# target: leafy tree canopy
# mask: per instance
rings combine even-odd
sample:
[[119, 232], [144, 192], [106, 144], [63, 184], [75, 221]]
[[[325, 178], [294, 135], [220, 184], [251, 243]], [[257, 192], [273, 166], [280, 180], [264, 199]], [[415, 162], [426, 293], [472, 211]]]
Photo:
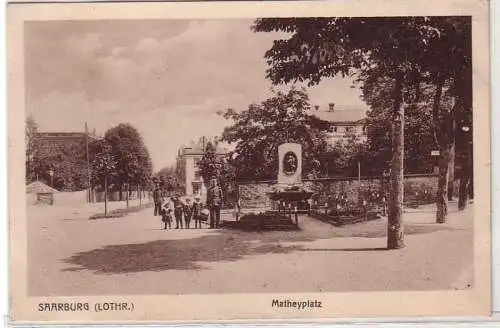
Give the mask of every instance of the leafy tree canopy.
[[125, 183], [138, 184], [144, 184], [148, 182], [152, 174], [152, 163], [149, 152], [143, 141], [142, 137], [138, 131], [130, 124], [121, 124], [108, 130], [105, 134], [104, 138], [106, 142], [111, 148], [114, 157], [117, 161], [116, 168], [116, 173], [113, 182], [120, 186]]
[[326, 132], [330, 127], [328, 123], [317, 118], [310, 114], [311, 107], [309, 103], [309, 97], [304, 89], [299, 90], [293, 87], [287, 92], [273, 90], [273, 96], [259, 104], [252, 104], [245, 110], [239, 112], [229, 109], [223, 114], [226, 119], [232, 120], [233, 124], [224, 130], [222, 140], [236, 144], [232, 159], [236, 170], [235, 174], [238, 179], [276, 179], [278, 168], [278, 156], [277, 149], [280, 144], [288, 142], [296, 142], [301, 144], [303, 148], [303, 172], [306, 174], [314, 169], [317, 160], [316, 155], [326, 149]]

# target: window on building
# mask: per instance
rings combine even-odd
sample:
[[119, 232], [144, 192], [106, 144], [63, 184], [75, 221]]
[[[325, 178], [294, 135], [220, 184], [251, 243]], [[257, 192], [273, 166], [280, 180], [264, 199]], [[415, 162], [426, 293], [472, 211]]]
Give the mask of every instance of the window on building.
[[198, 195], [201, 193], [201, 184], [199, 183], [194, 182], [192, 183], [193, 189], [193, 194]]
[[197, 180], [201, 179], [201, 174], [200, 170], [195, 170], [194, 174], [194, 178]]
[[353, 132], [353, 127], [351, 126], [347, 126], [349, 127], [345, 127], [345, 132], [349, 133]]
[[335, 131], [333, 132], [337, 132], [338, 130], [339, 129], [335, 126], [333, 130]]

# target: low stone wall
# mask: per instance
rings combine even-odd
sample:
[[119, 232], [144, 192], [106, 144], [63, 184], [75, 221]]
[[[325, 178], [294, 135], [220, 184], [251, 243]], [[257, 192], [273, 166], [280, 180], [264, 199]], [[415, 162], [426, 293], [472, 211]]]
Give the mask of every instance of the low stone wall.
[[[375, 195], [379, 198], [387, 196], [388, 188], [388, 183], [387, 178], [377, 177], [362, 177], [360, 182], [356, 176], [346, 178], [331, 178], [308, 180], [303, 180], [304, 186], [308, 189], [314, 192], [313, 197], [320, 204], [328, 201], [329, 199], [341, 196], [351, 202], [357, 202], [360, 192], [363, 197], [370, 197]], [[268, 197], [267, 193], [272, 191], [273, 186], [277, 181], [256, 181], [252, 182], [242, 182], [238, 183], [238, 198], [242, 209], [258, 209], [262, 210], [274, 208], [274, 204]], [[412, 199], [416, 198], [423, 199], [434, 199], [437, 188], [437, 175], [406, 175], [404, 181], [405, 199]]]
[[241, 208], [245, 209], [248, 208], [272, 208], [272, 202], [269, 198], [267, 193], [271, 192], [274, 184], [277, 182], [275, 181], [264, 181], [260, 182], [256, 182], [237, 184], [238, 192], [238, 198]]

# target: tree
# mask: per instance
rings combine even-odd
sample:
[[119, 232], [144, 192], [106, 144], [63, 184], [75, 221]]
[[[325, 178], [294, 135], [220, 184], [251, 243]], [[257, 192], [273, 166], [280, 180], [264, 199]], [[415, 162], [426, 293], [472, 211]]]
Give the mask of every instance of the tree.
[[[404, 173], [428, 173], [432, 171], [433, 162], [430, 154], [437, 146], [435, 141], [431, 109], [431, 95], [429, 87], [425, 91], [422, 85], [418, 90], [419, 96], [410, 104], [406, 104], [405, 114], [404, 140], [405, 144], [404, 161]], [[372, 108], [368, 113], [366, 121], [368, 152], [372, 154], [371, 164], [375, 174], [379, 175], [384, 171], [389, 169], [389, 164], [391, 156], [390, 112], [390, 95], [388, 91], [392, 89], [390, 83], [381, 76], [373, 76], [366, 79], [361, 86], [363, 100]]]
[[230, 143], [237, 143], [231, 161], [235, 168], [235, 176], [239, 179], [275, 179], [278, 171], [278, 156], [277, 149], [280, 144], [288, 142], [296, 142], [302, 144], [303, 150], [303, 171], [305, 175], [314, 169], [317, 155], [326, 149], [326, 131], [330, 128], [327, 122], [320, 120], [310, 113], [311, 108], [308, 96], [304, 89], [292, 88], [286, 92], [273, 90], [273, 96], [259, 104], [252, 104], [245, 110], [239, 112], [229, 109], [224, 113], [224, 117], [233, 121], [233, 124], [225, 129], [221, 139]]
[[[84, 190], [87, 185], [87, 168], [83, 165], [85, 162], [85, 142], [82, 140], [77, 140], [69, 143], [48, 145], [38, 151], [32, 166], [35, 169], [36, 175], [39, 179], [46, 182], [51, 181], [51, 186], [58, 190], [71, 191]], [[53, 173], [53, 178], [48, 174], [51, 170]]]
[[31, 114], [26, 120], [25, 125], [25, 139], [26, 173], [26, 182], [28, 183], [36, 180], [40, 170], [39, 165], [39, 160], [40, 142], [38, 134], [38, 125]]
[[216, 155], [216, 146], [209, 141], [206, 146], [203, 156], [198, 164], [199, 169], [204, 182], [205, 186], [208, 187], [211, 180], [216, 178], [219, 182], [221, 176], [224, 164], [221, 157]]
[[106, 131], [104, 139], [111, 148], [114, 157], [117, 161], [116, 166], [116, 174], [111, 181], [119, 188], [120, 194], [120, 199], [122, 199], [122, 194], [123, 188], [126, 184], [128, 193], [131, 184], [139, 185], [143, 185], [147, 183], [151, 177], [152, 173], [152, 163], [149, 152], [139, 132], [131, 124], [119, 124], [119, 125]]
[[[392, 186], [396, 188], [391, 194], [390, 201], [395, 207], [395, 211], [390, 210], [389, 217], [400, 217], [401, 202], [397, 198], [402, 199], [402, 182], [396, 182], [402, 178], [402, 165], [404, 117], [404, 96], [414, 89], [417, 97], [420, 84], [424, 82], [434, 87], [432, 102], [432, 114], [435, 138], [440, 150], [440, 175], [438, 189], [436, 221], [445, 222], [447, 211], [448, 168], [455, 126], [453, 119], [457, 111], [442, 105], [443, 91], [450, 82], [454, 86], [466, 72], [470, 71], [471, 53], [470, 17], [436, 17], [353, 18], [324, 18], [260, 19], [255, 22], [253, 30], [266, 32], [279, 31], [288, 33], [289, 38], [275, 41], [273, 47], [266, 52], [265, 56], [270, 66], [266, 75], [275, 83], [286, 83], [296, 81], [308, 81], [309, 85], [317, 84], [324, 78], [340, 75], [357, 74], [362, 81], [368, 77], [378, 76], [388, 80], [391, 87], [390, 95], [392, 142]], [[464, 96], [457, 92], [453, 93], [457, 100], [462, 97], [464, 104], [470, 99], [471, 90], [466, 83], [460, 87], [451, 87], [450, 90], [460, 90]], [[395, 223], [388, 226], [400, 226], [399, 219], [388, 220]], [[472, 106], [463, 105], [466, 109]]]
[[374, 154], [369, 151], [367, 142], [362, 142], [356, 135], [350, 135], [344, 140], [338, 141], [334, 144], [328, 147], [327, 151], [318, 155], [321, 175], [326, 176], [358, 176], [358, 162], [360, 163], [362, 175], [372, 175], [377, 174], [377, 166], [373, 160]]
[[[438, 144], [440, 153], [439, 164], [439, 174], [436, 221], [440, 223], [446, 222], [448, 211], [447, 207], [448, 193], [453, 182], [454, 168], [454, 158], [460, 149], [456, 149], [456, 138], [461, 128], [457, 124], [458, 118], [472, 111], [472, 78], [471, 17], [433, 17], [427, 19], [426, 47], [422, 49], [420, 61], [423, 70], [427, 75], [427, 81], [435, 87], [433, 98], [432, 110], [436, 143]], [[473, 153], [469, 152], [467, 157], [471, 159]], [[453, 105], [448, 98], [453, 97]]]
[[206, 144], [203, 156], [198, 163], [198, 166], [205, 185], [208, 188], [212, 179], [216, 179], [223, 192], [225, 202], [227, 202], [229, 198], [228, 196], [234, 185], [235, 179], [235, 168], [231, 163], [230, 159], [232, 154], [217, 154], [218, 139], [213, 141], [210, 141]]
[[159, 183], [160, 187], [164, 190], [170, 192], [179, 192], [184, 189], [183, 182], [183, 177], [178, 177], [175, 167], [164, 167], [156, 173], [155, 172], [154, 177], [155, 181]]
[[113, 154], [112, 147], [105, 142], [101, 142], [97, 147], [99, 148], [97, 154], [96, 154], [92, 163], [92, 172], [93, 178], [99, 185], [103, 186], [104, 194], [105, 212], [105, 216], [107, 216], [107, 203], [108, 181], [114, 177], [116, 173], [116, 167], [118, 163], [116, 159]]
[[362, 82], [367, 76], [380, 76], [386, 79], [390, 84], [391, 113], [390, 117], [392, 146], [388, 231], [388, 249], [404, 247], [402, 216], [403, 186], [404, 122], [404, 90], [413, 84], [413, 78], [419, 70], [419, 66], [414, 59], [427, 44], [422, 25], [423, 18], [415, 17], [395, 17], [393, 18], [325, 18], [259, 19], [254, 23], [253, 30], [262, 32], [279, 31], [288, 33], [289, 39], [275, 40], [273, 46], [264, 54], [270, 66], [266, 74], [274, 84], [302, 81], [308, 81], [309, 86], [319, 83], [322, 79], [335, 76], [357, 75]]

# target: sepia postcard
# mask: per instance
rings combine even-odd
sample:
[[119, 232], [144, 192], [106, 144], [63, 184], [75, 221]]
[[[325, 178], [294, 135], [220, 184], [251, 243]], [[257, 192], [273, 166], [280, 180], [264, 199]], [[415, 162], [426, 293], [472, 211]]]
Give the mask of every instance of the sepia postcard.
[[489, 316], [491, 311], [489, 2], [485, 1], [412, 1], [357, 1], [106, 3], [10, 3], [7, 13], [9, 158], [10, 318], [11, 323], [117, 323], [317, 321], [412, 317], [456, 317]]

